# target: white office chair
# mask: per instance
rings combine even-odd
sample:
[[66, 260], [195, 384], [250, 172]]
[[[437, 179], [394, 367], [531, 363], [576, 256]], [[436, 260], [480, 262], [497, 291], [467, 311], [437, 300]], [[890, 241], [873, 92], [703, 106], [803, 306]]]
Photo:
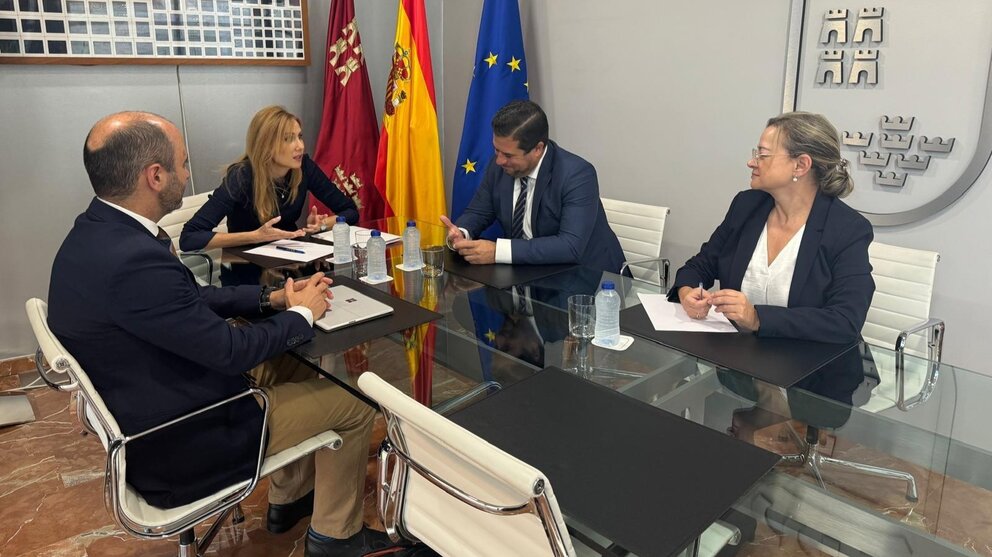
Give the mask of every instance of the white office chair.
[[[866, 343], [892, 349], [895, 353], [878, 351], [872, 352], [881, 380], [870, 401], [861, 408], [872, 412], [880, 412], [893, 408], [905, 411], [926, 401], [933, 392], [939, 374], [945, 325], [943, 320], [929, 317], [939, 253], [873, 242], [868, 249], [876, 288], [862, 333]], [[905, 354], [917, 357], [906, 361]]]
[[[222, 249], [216, 249], [193, 252], [180, 252], [179, 247], [179, 239], [182, 229], [186, 223], [207, 200], [213, 192], [206, 192], [200, 194], [184, 197], [182, 206], [161, 219], [158, 224], [172, 239], [173, 245], [182, 260], [201, 284], [218, 284]], [[227, 232], [226, 218], [214, 229], [218, 232]]]
[[670, 212], [670, 208], [603, 198], [602, 202], [611, 228], [617, 236], [621, 244], [626, 260], [619, 271], [621, 275], [628, 267], [634, 277], [657, 285], [667, 287], [669, 276], [670, 263], [668, 259], [661, 257], [661, 247], [666, 218]]
[[[67, 374], [71, 386], [86, 403], [78, 416], [85, 426], [95, 431], [108, 453], [105, 487], [106, 505], [118, 525], [125, 531], [139, 538], [156, 539], [179, 534], [178, 557], [202, 556], [227, 518], [232, 515], [235, 524], [244, 520], [239, 505], [253, 490], [259, 479], [323, 447], [339, 449], [342, 441], [336, 432], [328, 430], [269, 457], [264, 456], [265, 444], [261, 443], [255, 475], [251, 478], [229, 486], [207, 497], [180, 507], [165, 509], [152, 506], [126, 482], [126, 445], [133, 441], [244, 397], [254, 396], [261, 400], [265, 417], [260, 435], [264, 435], [268, 417], [268, 400], [264, 390], [253, 388], [137, 434], [125, 435], [81, 366], [61, 344], [47, 325], [47, 304], [38, 298], [27, 300], [26, 306], [31, 324], [44, 356], [59, 372]], [[215, 515], [217, 519], [198, 541], [195, 536], [194, 527]]]
[[[475, 557], [532, 556], [573, 557], [577, 555], [549, 481], [542, 472], [494, 446], [409, 397], [373, 373], [365, 372], [358, 379], [359, 388], [379, 404], [387, 422], [387, 435], [379, 454], [378, 508], [387, 532], [394, 542], [403, 538], [422, 542], [446, 557], [470, 555]], [[715, 525], [707, 530], [698, 546], [699, 555], [714, 555], [728, 543], [737, 543], [740, 532], [722, 525]]]
[[[857, 405], [863, 410], [873, 413], [883, 413], [890, 410], [907, 411], [927, 401], [933, 392], [938, 379], [945, 325], [943, 320], [929, 317], [938, 253], [873, 242], [869, 247], [869, 256], [876, 288], [862, 332], [863, 339], [869, 344], [892, 349], [870, 351], [880, 381], [874, 387], [867, 402]], [[915, 478], [906, 472], [821, 456], [816, 450], [817, 430], [811, 426], [804, 441], [790, 430], [802, 453], [783, 456], [783, 462], [808, 466], [822, 487], [820, 465], [832, 465], [853, 472], [900, 480], [907, 482], [906, 498], [910, 501], [918, 501]], [[916, 357], [905, 360], [905, 353]]]

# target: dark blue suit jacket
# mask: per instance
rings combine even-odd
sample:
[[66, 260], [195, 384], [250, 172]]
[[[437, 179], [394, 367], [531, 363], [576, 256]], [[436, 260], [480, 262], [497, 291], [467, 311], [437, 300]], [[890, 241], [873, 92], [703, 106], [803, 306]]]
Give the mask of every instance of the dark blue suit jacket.
[[[314, 335], [304, 318], [292, 312], [282, 312], [251, 326], [232, 328], [225, 317], [258, 314], [260, 286], [199, 287], [183, 264], [169, 251], [168, 241], [158, 240], [134, 219], [94, 198], [86, 212], [78, 217], [54, 260], [49, 295], [49, 322], [53, 332], [82, 366], [126, 435], [136, 433], [245, 390], [248, 385], [244, 372]], [[261, 408], [251, 396], [163, 432], [126, 445], [127, 481], [155, 506], [169, 507], [188, 503], [253, 473], [256, 464], [262, 420]]]
[[[243, 162], [233, 166], [227, 173], [223, 182], [185, 225], [180, 236], [180, 250], [187, 251], [203, 249], [215, 235], [214, 228], [227, 216], [227, 230], [232, 233], [253, 231], [261, 226], [254, 208], [254, 195], [253, 172], [249, 163]], [[302, 163], [302, 179], [295, 199], [277, 199], [279, 215], [283, 217], [274, 227], [288, 231], [297, 231], [299, 218], [310, 210], [307, 206], [308, 192], [312, 194], [338, 216], [343, 216], [351, 226], [357, 223], [359, 215], [355, 202], [343, 194], [312, 159], [304, 155]]]
[[[872, 227], [864, 217], [837, 198], [818, 193], [808, 218], [798, 254], [787, 307], [756, 305], [760, 325], [758, 336], [797, 338], [824, 342], [843, 343], [858, 341], [875, 288], [868, 256], [868, 247], [874, 237]], [[698, 286], [701, 282], [707, 289], [718, 279], [722, 288], [740, 290], [744, 275], [774, 202], [769, 194], [754, 189], [737, 194], [723, 221], [697, 254], [678, 271], [668, 299], [678, 301], [678, 289], [683, 286]]]
[[[590, 163], [548, 141], [546, 153], [537, 178], [531, 212], [531, 228], [534, 236], [531, 240], [511, 239], [513, 264], [557, 264], [574, 263], [616, 273], [621, 269], [624, 258], [620, 243], [609, 225], [601, 202], [595, 169]], [[511, 230], [514, 177], [508, 175], [497, 165], [494, 156], [485, 170], [485, 175], [471, 202], [455, 223], [466, 230], [475, 239], [494, 222], [498, 221], [506, 233]]]

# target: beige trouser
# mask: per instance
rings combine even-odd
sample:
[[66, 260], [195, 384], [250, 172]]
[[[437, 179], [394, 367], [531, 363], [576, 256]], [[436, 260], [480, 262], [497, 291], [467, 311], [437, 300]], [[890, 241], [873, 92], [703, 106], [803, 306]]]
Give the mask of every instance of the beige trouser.
[[272, 455], [331, 428], [341, 436], [343, 443], [339, 450], [322, 449], [270, 474], [269, 502], [277, 504], [290, 503], [314, 490], [314, 510], [310, 525], [319, 533], [337, 538], [346, 538], [358, 532], [363, 526], [363, 502], [368, 450], [374, 415], [374, 409], [333, 382], [320, 377], [315, 371], [297, 359], [285, 354], [258, 365], [251, 373], [259, 387], [263, 388], [269, 398], [268, 439], [266, 455]]

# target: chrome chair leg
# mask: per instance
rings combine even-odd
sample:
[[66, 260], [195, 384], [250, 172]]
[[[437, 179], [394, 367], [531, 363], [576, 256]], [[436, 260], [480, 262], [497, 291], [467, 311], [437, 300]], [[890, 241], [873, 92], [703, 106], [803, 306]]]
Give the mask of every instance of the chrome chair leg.
[[817, 427], [808, 426], [806, 440], [801, 439], [790, 425], [787, 430], [801, 452], [796, 454], [782, 455], [781, 464], [800, 466], [807, 465], [821, 488], [826, 489], [821, 472], [822, 466], [834, 466], [851, 472], [867, 474], [878, 477], [901, 480], [907, 482], [906, 499], [910, 502], [918, 502], [918, 492], [914, 476], [906, 472], [828, 457], [820, 454], [817, 450], [819, 435]]
[[208, 530], [196, 544], [196, 556], [199, 557], [205, 554], [210, 545], [225, 523], [239, 505], [229, 507], [229, 508], [217, 516], [215, 520]]
[[806, 462], [817, 483], [822, 490], [826, 491], [826, 486], [820, 470], [820, 464], [822, 457], [816, 451], [816, 447], [814, 444], [809, 451], [809, 453], [806, 458]]
[[860, 473], [886, 478], [902, 480], [907, 482], [907, 486], [906, 499], [911, 502], [918, 502], [918, 493], [915, 478], [912, 474], [897, 470], [878, 467], [865, 464], [826, 457], [821, 457], [821, 461], [825, 464], [844, 468], [850, 471]]
[[198, 557], [196, 539], [194, 530], [191, 528], [180, 533], [178, 551], [178, 557]]
[[232, 516], [232, 524], [236, 524], [235, 525], [243, 523], [245, 520], [245, 516], [241, 505], [239, 502], [234, 508]]

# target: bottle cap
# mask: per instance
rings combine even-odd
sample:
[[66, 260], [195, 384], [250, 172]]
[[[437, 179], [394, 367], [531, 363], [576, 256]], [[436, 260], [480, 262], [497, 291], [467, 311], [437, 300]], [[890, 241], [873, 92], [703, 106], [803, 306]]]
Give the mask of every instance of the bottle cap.
[[374, 228], [371, 232], [371, 237], [380, 237], [381, 235], [380, 231], [375, 229]]
[[341, 216], [337, 216], [336, 221], [336, 222], [341, 223], [346, 222], [346, 221], [345, 217]]
[[615, 285], [613, 281], [604, 281], [600, 287], [604, 290], [615, 290]]
[[416, 221], [414, 220], [408, 220], [407, 223], [407, 227], [416, 227]]

